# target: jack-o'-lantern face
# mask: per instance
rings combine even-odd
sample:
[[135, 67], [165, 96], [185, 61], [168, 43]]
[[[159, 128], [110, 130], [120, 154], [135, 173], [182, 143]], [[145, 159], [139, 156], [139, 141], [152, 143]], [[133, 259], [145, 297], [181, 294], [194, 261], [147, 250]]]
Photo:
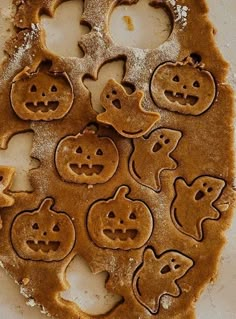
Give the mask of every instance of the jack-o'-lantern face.
[[49, 198], [44, 200], [39, 209], [33, 212], [24, 212], [19, 214], [14, 220], [11, 231], [11, 240], [14, 248], [19, 257], [35, 261], [43, 261], [48, 262], [55, 261], [59, 261], [65, 258], [72, 250], [75, 242], [75, 228], [70, 218], [67, 214], [54, 212], [51, 208], [53, 204], [53, 200]]
[[204, 70], [190, 63], [174, 63], [168, 62], [157, 68], [153, 76], [151, 86], [151, 93], [154, 101], [157, 106], [173, 111], [184, 114], [195, 115], [199, 115], [208, 109], [214, 101], [216, 94], [216, 85], [213, 77], [210, 72]]
[[15, 77], [11, 89], [11, 104], [17, 116], [24, 120], [28, 120], [39, 121], [39, 120], [48, 121], [60, 119], [64, 117], [70, 110], [73, 103], [74, 97], [72, 85], [66, 73], [57, 73], [49, 72], [44, 66], [33, 73], [28, 73], [27, 68]]
[[132, 200], [126, 197], [129, 192], [129, 188], [126, 186], [121, 186], [117, 191], [113, 199], [96, 202], [91, 208], [88, 214], [88, 218], [87, 222], [89, 235], [96, 245], [103, 248], [118, 249], [127, 250], [140, 248], [146, 243], [151, 235], [153, 227], [153, 221], [151, 213], [147, 205], [140, 201], [136, 200]]
[[108, 181], [114, 174], [117, 168], [119, 159], [118, 151], [114, 143], [110, 138], [97, 136], [93, 130], [85, 130], [83, 133], [76, 136], [68, 136], [60, 142], [57, 148], [55, 159], [58, 172], [62, 179], [68, 182], [83, 184], [83, 183], [91, 185]]

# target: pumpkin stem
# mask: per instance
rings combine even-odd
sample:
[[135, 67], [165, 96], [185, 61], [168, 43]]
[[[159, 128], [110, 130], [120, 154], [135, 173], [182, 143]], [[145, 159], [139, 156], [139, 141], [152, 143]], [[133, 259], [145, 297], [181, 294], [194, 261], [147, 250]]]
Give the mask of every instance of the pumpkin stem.
[[83, 134], [96, 134], [98, 130], [98, 127], [96, 123], [92, 123], [90, 124], [84, 129]]
[[196, 68], [204, 69], [205, 68], [205, 64], [203, 62], [195, 60], [192, 56], [188, 56], [183, 62], [184, 65], [190, 65]]
[[115, 198], [117, 199], [120, 198], [125, 198], [126, 196], [130, 191], [129, 187], [125, 185], [123, 186], [122, 186], [117, 190]]
[[40, 211], [44, 211], [48, 212], [48, 210], [50, 210], [54, 203], [54, 200], [51, 198], [46, 198], [41, 204], [39, 210]]

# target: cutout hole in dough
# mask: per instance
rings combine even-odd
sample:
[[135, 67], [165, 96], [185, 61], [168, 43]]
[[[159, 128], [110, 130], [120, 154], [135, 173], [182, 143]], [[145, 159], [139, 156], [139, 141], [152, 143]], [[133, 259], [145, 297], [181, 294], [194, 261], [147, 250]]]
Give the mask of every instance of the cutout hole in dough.
[[[96, 112], [100, 113], [104, 111], [103, 107], [101, 106], [100, 99], [101, 93], [109, 80], [113, 79], [119, 83], [122, 83], [125, 73], [125, 61], [122, 59], [118, 59], [120, 60], [115, 60], [104, 64], [100, 69], [98, 74], [98, 78], [96, 79], [95, 80], [88, 76], [84, 78], [84, 83], [90, 92], [91, 96], [91, 101], [93, 108]], [[126, 84], [124, 87], [126, 89], [127, 93], [132, 93], [133, 89], [131, 85]], [[114, 89], [112, 93], [114, 97], [117, 93]], [[107, 100], [111, 98], [110, 94], [107, 98]]]
[[46, 39], [46, 44], [48, 49], [60, 56], [69, 57], [78, 57], [82, 58], [85, 54], [78, 44], [82, 36], [90, 31], [89, 27], [85, 25], [80, 24], [81, 19], [84, 9], [84, 2], [81, 0], [71, 0], [61, 4], [56, 10], [53, 18], [43, 15], [41, 18], [41, 23], [42, 27], [45, 31]]
[[71, 286], [68, 290], [62, 293], [61, 295], [64, 299], [72, 301], [78, 304], [81, 310], [90, 315], [100, 315], [108, 313], [110, 311], [123, 301], [123, 297], [108, 292], [105, 286], [108, 276], [108, 272], [102, 272], [98, 274], [94, 274], [92, 273], [84, 259], [76, 255], [67, 269], [67, 279]]
[[24, 191], [29, 192], [33, 191], [33, 190], [28, 177], [28, 172], [33, 169], [39, 167], [39, 161], [30, 157], [33, 141], [33, 132], [23, 133], [14, 135], [11, 139], [8, 144], [8, 148], [5, 150], [0, 150], [0, 165], [14, 167], [15, 169], [15, 173], [12, 186], [9, 189], [14, 192], [19, 192]]
[[[111, 14], [109, 22], [109, 32], [114, 42], [122, 46], [144, 49], [154, 49], [158, 47], [168, 39], [172, 32], [173, 27], [173, 23], [169, 9], [159, 4], [154, 5], [151, 1], [144, 0], [140, 0], [136, 3], [131, 5], [122, 4], [115, 7]], [[147, 27], [147, 20], [149, 28]]]

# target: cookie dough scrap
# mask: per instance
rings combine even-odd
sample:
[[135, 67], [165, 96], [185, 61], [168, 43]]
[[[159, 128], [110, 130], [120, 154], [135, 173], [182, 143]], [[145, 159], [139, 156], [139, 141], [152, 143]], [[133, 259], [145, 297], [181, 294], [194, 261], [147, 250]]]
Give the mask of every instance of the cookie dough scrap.
[[[170, 16], [172, 28], [168, 39], [157, 48], [144, 50], [115, 44], [108, 33], [109, 16], [116, 6], [134, 6], [139, 0], [85, 0], [82, 22], [90, 27], [90, 32], [83, 37], [80, 44], [85, 54], [83, 58], [60, 57], [50, 52], [46, 46], [44, 29], [39, 25], [42, 13], [52, 16], [63, 0], [13, 0], [16, 10], [14, 22], [16, 34], [6, 44], [7, 58], [2, 62], [0, 75], [1, 89], [0, 146], [5, 149], [12, 135], [25, 131], [34, 131], [32, 156], [40, 161], [40, 166], [28, 173], [34, 191], [17, 193], [9, 192], [14, 169], [0, 166], [0, 261], [7, 272], [20, 286], [28, 304], [40, 306], [42, 312], [60, 319], [152, 319], [194, 319], [196, 301], [205, 286], [216, 277], [220, 253], [225, 242], [224, 232], [230, 224], [235, 200], [233, 189], [234, 165], [233, 136], [233, 91], [226, 83], [228, 66], [216, 46], [212, 26], [207, 17], [206, 0], [150, 1], [153, 10], [164, 9]], [[82, 310], [78, 303], [63, 299], [60, 294], [69, 288], [65, 272], [76, 254], [84, 259], [93, 273], [108, 272], [106, 289], [121, 298], [109, 311], [94, 316]], [[87, 76], [96, 79], [102, 65], [121, 58], [125, 61], [125, 73], [121, 84], [111, 79], [101, 93], [101, 104], [105, 110], [98, 114], [92, 107], [90, 93], [83, 81]], [[134, 89], [130, 95], [124, 90], [127, 83]]]

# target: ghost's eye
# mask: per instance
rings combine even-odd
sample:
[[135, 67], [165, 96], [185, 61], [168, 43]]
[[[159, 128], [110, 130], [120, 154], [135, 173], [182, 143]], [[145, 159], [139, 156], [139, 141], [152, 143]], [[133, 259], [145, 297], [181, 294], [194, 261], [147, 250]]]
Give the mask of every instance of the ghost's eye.
[[34, 223], [32, 226], [32, 227], [34, 230], [38, 230], [39, 228], [39, 227], [38, 223]]

